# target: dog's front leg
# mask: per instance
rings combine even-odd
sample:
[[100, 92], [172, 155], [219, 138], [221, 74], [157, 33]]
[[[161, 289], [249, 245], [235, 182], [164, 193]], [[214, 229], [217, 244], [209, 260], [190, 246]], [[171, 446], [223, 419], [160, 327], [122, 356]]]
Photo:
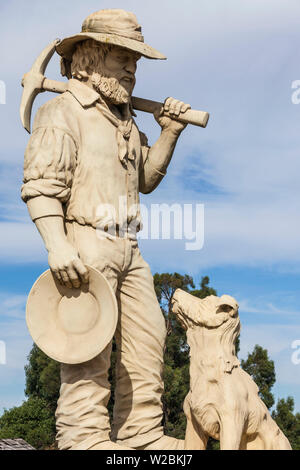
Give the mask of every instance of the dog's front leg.
[[234, 419], [234, 417], [226, 417], [221, 419], [220, 442], [220, 450], [238, 450], [240, 449], [244, 426], [241, 420]]
[[206, 450], [208, 438], [201, 426], [197, 422], [194, 416], [187, 398], [184, 403], [184, 411], [187, 419], [187, 423], [185, 439], [185, 450]]

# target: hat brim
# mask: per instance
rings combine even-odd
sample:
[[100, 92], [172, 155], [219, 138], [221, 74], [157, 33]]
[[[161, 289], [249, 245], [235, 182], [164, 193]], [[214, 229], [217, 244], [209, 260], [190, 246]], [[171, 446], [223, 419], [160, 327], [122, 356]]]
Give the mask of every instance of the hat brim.
[[92, 39], [98, 42], [105, 44], [109, 44], [125, 48], [132, 51], [136, 52], [149, 59], [164, 60], [167, 58], [164, 55], [150, 46], [142, 42], [133, 39], [127, 38], [114, 34], [92, 33], [85, 32], [64, 39], [57, 45], [56, 50], [58, 54], [67, 59], [71, 60], [74, 49], [76, 44], [85, 40]]
[[116, 329], [118, 318], [118, 310], [116, 297], [106, 278], [96, 269], [87, 266], [89, 273], [89, 284], [83, 284], [80, 289], [70, 289], [60, 284], [49, 270], [42, 274], [33, 286], [28, 297], [26, 308], [26, 320], [29, 331], [35, 344], [49, 357], [59, 362], [69, 364], [80, 364], [88, 361], [96, 357], [105, 349], [112, 339]]

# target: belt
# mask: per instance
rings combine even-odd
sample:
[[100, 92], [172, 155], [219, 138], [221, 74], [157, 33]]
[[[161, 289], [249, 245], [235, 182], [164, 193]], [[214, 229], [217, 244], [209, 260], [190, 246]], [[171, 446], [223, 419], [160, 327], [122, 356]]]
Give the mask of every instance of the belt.
[[137, 232], [139, 232], [141, 228], [140, 223], [136, 228], [136, 230], [134, 230], [127, 225], [123, 226], [122, 226], [118, 224], [114, 225], [106, 225], [102, 228], [105, 233], [109, 232], [112, 236], [115, 236], [119, 238], [128, 238], [135, 239], [136, 241], [137, 235], [136, 237]]

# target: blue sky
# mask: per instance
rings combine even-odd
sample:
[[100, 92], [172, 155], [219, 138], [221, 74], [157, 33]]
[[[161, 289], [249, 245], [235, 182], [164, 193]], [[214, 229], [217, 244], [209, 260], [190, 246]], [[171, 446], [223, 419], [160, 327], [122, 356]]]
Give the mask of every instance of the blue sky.
[[[300, 366], [292, 363], [292, 341], [300, 340], [299, 303], [300, 257], [300, 193], [299, 186], [300, 164], [300, 105], [292, 104], [292, 81], [300, 79], [299, 45], [300, 41], [300, 5], [298, 0], [243, 0], [187, 0], [183, 2], [175, 0], [140, 2], [136, 0], [106, 1], [52, 0], [50, 9], [47, 2], [12, 0], [0, 5], [1, 22], [0, 79], [6, 83], [7, 92], [6, 105], [0, 105], [1, 142], [0, 151], [1, 178], [0, 195], [0, 339], [7, 343], [7, 366], [0, 365], [0, 410], [23, 403], [24, 367], [32, 342], [25, 324], [25, 305], [28, 292], [36, 279], [47, 267], [47, 254], [20, 198], [24, 149], [29, 138], [20, 123], [18, 111], [21, 94], [20, 80], [42, 49], [56, 37], [63, 37], [79, 31], [83, 20], [88, 14], [101, 8], [122, 8], [135, 12], [142, 25], [146, 41], [167, 55], [168, 62], [140, 61], [135, 95], [160, 101], [171, 95], [211, 113], [210, 125], [205, 130], [189, 126], [182, 136], [165, 179], [153, 194], [142, 197], [142, 203], [197, 203], [205, 205], [205, 244], [201, 251], [189, 252], [184, 249], [184, 241], [140, 240], [141, 250], [153, 272], [178, 272], [191, 274], [197, 284], [207, 274], [220, 295], [225, 293], [235, 296], [239, 303], [242, 325], [241, 356], [245, 357], [257, 343], [266, 348], [275, 362], [277, 379], [274, 391], [277, 398], [291, 396], [295, 397], [296, 410], [300, 412]], [[153, 143], [160, 130], [152, 117], [138, 113], [137, 123]], [[46, 70], [49, 77], [60, 79], [56, 57]], [[35, 109], [50, 98], [50, 93], [37, 97]]]

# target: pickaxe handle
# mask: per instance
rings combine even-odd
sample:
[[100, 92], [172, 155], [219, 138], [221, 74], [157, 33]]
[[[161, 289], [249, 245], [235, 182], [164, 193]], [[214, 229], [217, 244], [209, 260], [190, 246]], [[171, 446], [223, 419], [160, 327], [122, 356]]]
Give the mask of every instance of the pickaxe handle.
[[[36, 60], [30, 72], [24, 75], [22, 82], [22, 86], [24, 87], [20, 109], [20, 114], [23, 126], [30, 133], [31, 126], [30, 125], [32, 106], [35, 98], [40, 92], [47, 91], [58, 93], [64, 93], [67, 89], [67, 83], [48, 79], [44, 76], [47, 65], [54, 53], [57, 46], [61, 40], [57, 39], [47, 46]], [[207, 125], [209, 118], [209, 114], [206, 112], [193, 110], [189, 110], [176, 117], [170, 116], [169, 113], [163, 113], [167, 116], [169, 116], [176, 120], [184, 123], [191, 124], [205, 128]], [[132, 97], [132, 104], [134, 109], [145, 112], [152, 113], [162, 109], [163, 103], [157, 102], [135, 97]]]
[[[180, 122], [194, 125], [205, 128], [207, 125], [209, 118], [209, 113], [207, 112], [194, 110], [190, 109], [175, 118], [171, 118]], [[132, 105], [135, 110], [141, 111], [153, 114], [156, 110], [163, 108], [163, 103], [153, 101], [141, 98], [136, 97], [132, 97]], [[165, 112], [164, 111], [164, 115], [168, 116], [170, 114]]]
[[[189, 110], [177, 117], [172, 119], [178, 120], [180, 122], [194, 125], [205, 128], [207, 125], [209, 118], [209, 114], [208, 112], [193, 110]], [[134, 109], [140, 111], [150, 113], [152, 114], [159, 110], [163, 107], [163, 103], [145, 99], [136, 97], [132, 97], [132, 105]], [[43, 89], [49, 91], [58, 93], [62, 93], [66, 91], [67, 87], [66, 83], [53, 80], [45, 79], [43, 83]], [[163, 113], [167, 116], [170, 113]]]

